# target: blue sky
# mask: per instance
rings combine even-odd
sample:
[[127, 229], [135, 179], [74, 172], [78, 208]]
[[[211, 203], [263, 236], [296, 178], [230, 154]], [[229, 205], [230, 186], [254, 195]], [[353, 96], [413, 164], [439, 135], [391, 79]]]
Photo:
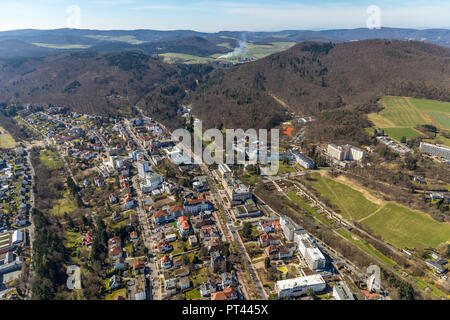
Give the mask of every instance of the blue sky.
[[[368, 16], [366, 10], [369, 5], [378, 5], [381, 11], [381, 27], [450, 28], [450, 0], [398, 0], [366, 1], [334, 0], [336, 1], [288, 0], [275, 1], [259, 0], [238, 1], [234, 0], [100, 0], [0, 0], [0, 30], [6, 30], [30, 28], [43, 29], [63, 28], [73, 26], [74, 21], [79, 21], [76, 27], [87, 29], [156, 29], [163, 30], [186, 29], [209, 32], [228, 30], [270, 31], [292, 29], [311, 29], [309, 30], [365, 27]], [[66, 10], [74, 5], [80, 8], [79, 20], [73, 20], [74, 15]]]

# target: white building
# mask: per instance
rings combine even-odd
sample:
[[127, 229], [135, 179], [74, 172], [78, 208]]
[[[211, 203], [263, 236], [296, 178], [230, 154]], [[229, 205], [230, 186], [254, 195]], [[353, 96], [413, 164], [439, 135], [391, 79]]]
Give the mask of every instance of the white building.
[[23, 240], [23, 234], [21, 230], [15, 230], [12, 237], [12, 244], [16, 244], [22, 242]]
[[295, 155], [295, 158], [296, 162], [306, 169], [312, 169], [314, 166], [314, 161], [305, 156], [303, 153], [297, 152], [293, 155]]
[[137, 164], [138, 173], [140, 178], [143, 179], [145, 179], [148, 172], [150, 172], [150, 165], [148, 161], [139, 161]]
[[313, 270], [324, 269], [326, 265], [326, 259], [311, 237], [307, 233], [303, 232], [296, 232], [295, 235], [295, 241], [297, 245], [300, 252], [310, 268]]
[[313, 275], [300, 277], [292, 279], [277, 281], [275, 287], [275, 289], [278, 294], [279, 299], [285, 298], [289, 298], [298, 297], [306, 294], [308, 289], [311, 289], [315, 292], [319, 292], [323, 291], [326, 287], [326, 283], [320, 274], [315, 274]]
[[450, 160], [450, 147], [445, 146], [441, 145], [437, 145], [421, 142], [420, 145], [420, 150], [425, 153], [435, 156]]
[[296, 228], [291, 224], [289, 220], [280, 216], [280, 220], [279, 220], [281, 228], [285, 236], [288, 241], [294, 241], [294, 233], [296, 230]]
[[153, 190], [161, 188], [162, 184], [164, 180], [162, 176], [158, 174], [151, 172], [147, 172], [145, 176], [145, 178], [144, 183], [141, 183], [141, 189], [143, 193], [148, 193], [153, 191]]
[[353, 295], [352, 293], [346, 284], [345, 283], [343, 284], [338, 284], [333, 287], [333, 297], [337, 300], [355, 300]]
[[327, 150], [327, 152], [329, 155], [337, 160], [342, 161], [346, 160], [353, 161], [358, 161], [362, 160], [365, 156], [367, 151], [350, 145], [348, 145], [338, 146], [333, 144], [329, 144]]

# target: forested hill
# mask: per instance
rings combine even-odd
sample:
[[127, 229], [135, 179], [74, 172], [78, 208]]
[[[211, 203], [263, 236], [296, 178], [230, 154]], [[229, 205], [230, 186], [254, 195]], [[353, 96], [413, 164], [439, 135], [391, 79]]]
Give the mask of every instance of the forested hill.
[[324, 43], [301, 43], [284, 52], [272, 55], [254, 62], [238, 65], [225, 71], [219, 70], [195, 92], [191, 99], [195, 113], [206, 122], [208, 126], [243, 127], [269, 127], [286, 118], [293, 113], [303, 115], [314, 115], [326, 110], [367, 103], [385, 94], [414, 96], [445, 100], [450, 100], [450, 49], [430, 44], [391, 40], [365, 40], [340, 44]]

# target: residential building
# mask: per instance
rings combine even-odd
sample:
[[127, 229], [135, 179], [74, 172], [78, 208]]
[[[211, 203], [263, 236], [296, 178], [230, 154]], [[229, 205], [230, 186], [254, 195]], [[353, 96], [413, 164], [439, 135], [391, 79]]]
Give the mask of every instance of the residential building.
[[216, 292], [217, 288], [215, 283], [210, 280], [207, 280], [206, 282], [202, 284], [199, 288], [200, 293], [202, 297], [210, 296], [212, 292], [213, 293]]
[[326, 265], [326, 259], [311, 237], [304, 231], [300, 231], [295, 233], [295, 241], [298, 247], [298, 249], [310, 268], [310, 269], [315, 270], [320, 269], [324, 269]]
[[304, 154], [300, 152], [299, 152], [294, 153], [294, 154], [296, 162], [306, 169], [308, 169], [309, 170], [314, 168], [314, 161], [305, 156]]
[[216, 292], [211, 293], [211, 300], [237, 300], [239, 297], [237, 289], [233, 287], [229, 286], [222, 291]]
[[422, 152], [433, 156], [440, 157], [447, 160], [450, 160], [450, 147], [445, 146], [432, 144], [421, 142], [419, 147]]
[[342, 161], [346, 160], [353, 161], [358, 161], [362, 160], [365, 156], [367, 151], [350, 145], [348, 145], [338, 146], [334, 144], [329, 144], [327, 149], [327, 153], [332, 157], [337, 160]]
[[192, 214], [197, 214], [201, 212], [208, 211], [210, 211], [214, 209], [213, 205], [207, 200], [203, 198], [198, 198], [200, 199], [189, 199], [184, 207], [184, 209], [185, 213]]
[[279, 299], [286, 298], [292, 298], [301, 296], [306, 294], [308, 289], [311, 289], [315, 292], [319, 292], [323, 291], [326, 287], [326, 283], [320, 274], [315, 274], [313, 275], [300, 277], [292, 279], [285, 280], [281, 280], [276, 282], [275, 289], [278, 294]]
[[353, 294], [345, 283], [341, 284], [336, 284], [333, 288], [333, 297], [337, 300], [355, 300]]

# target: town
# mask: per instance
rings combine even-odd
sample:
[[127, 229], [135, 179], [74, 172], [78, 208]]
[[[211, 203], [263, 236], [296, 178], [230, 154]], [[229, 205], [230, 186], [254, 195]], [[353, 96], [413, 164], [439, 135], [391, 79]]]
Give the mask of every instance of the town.
[[[133, 119], [93, 116], [71, 112], [64, 108], [27, 106], [20, 113], [18, 120], [37, 139], [2, 152], [0, 166], [2, 174], [1, 246], [2, 299], [51, 298], [83, 297], [89, 299], [126, 300], [199, 299], [203, 300], [272, 299], [318, 299], [327, 300], [390, 299], [389, 294], [372, 274], [361, 268], [342, 251], [324, 242], [325, 231], [358, 245], [376, 259], [386, 262], [386, 271], [396, 267], [406, 279], [407, 273], [381, 251], [380, 240], [368, 242], [370, 237], [362, 226], [351, 222], [308, 188], [304, 179], [320, 173], [327, 174], [348, 168], [367, 167], [366, 157], [375, 150], [347, 145], [318, 147], [314, 160], [298, 150], [297, 135], [284, 134], [278, 161], [280, 165], [279, 174], [274, 177], [254, 174], [265, 169], [224, 164], [214, 165], [195, 164], [192, 157], [185, 157], [171, 139], [170, 133], [163, 125], [144, 115]], [[58, 288], [44, 282], [52, 276], [44, 262], [49, 253], [33, 246], [56, 241], [53, 255], [61, 268], [67, 268], [65, 279]], [[434, 252], [434, 258], [417, 263], [425, 263], [429, 274], [442, 281], [447, 261]], [[436, 154], [431, 146], [420, 144], [427, 154], [449, 157], [442, 146]], [[430, 193], [430, 198], [449, 199], [448, 193]], [[29, 280], [34, 275], [43, 282], [32, 289]], [[80, 268], [78, 279], [69, 278], [71, 268]], [[53, 237], [48, 233], [57, 224], [60, 230]], [[191, 109], [183, 108], [186, 117], [192, 119]], [[329, 163], [319, 170], [315, 161]], [[305, 212], [299, 220], [292, 211]], [[409, 251], [394, 254], [412, 257]]]

